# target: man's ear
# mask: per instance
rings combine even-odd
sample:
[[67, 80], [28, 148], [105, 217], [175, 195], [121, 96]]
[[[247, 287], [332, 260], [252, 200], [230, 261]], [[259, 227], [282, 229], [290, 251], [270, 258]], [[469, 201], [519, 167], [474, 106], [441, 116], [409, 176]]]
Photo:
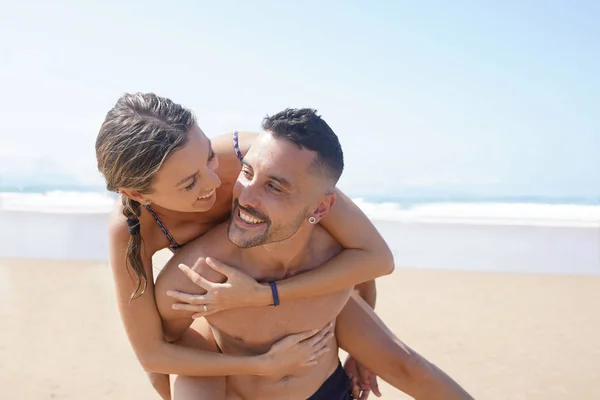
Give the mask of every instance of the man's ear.
[[120, 189], [119, 192], [120, 193], [125, 196], [133, 200], [145, 205], [150, 203], [148, 199], [142, 194], [139, 191], [127, 189]]
[[312, 216], [316, 217], [316, 222], [318, 222], [328, 214], [335, 204], [336, 200], [336, 196], [335, 192], [331, 192], [323, 196], [323, 197], [319, 202], [316, 208], [313, 212]]

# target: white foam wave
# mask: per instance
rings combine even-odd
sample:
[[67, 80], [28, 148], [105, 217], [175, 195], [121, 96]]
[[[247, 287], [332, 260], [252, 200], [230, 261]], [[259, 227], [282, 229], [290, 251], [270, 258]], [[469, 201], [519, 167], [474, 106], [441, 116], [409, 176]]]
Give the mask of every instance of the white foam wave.
[[480, 224], [491, 225], [514, 225], [549, 226], [600, 227], [600, 205], [551, 204], [507, 203], [434, 203], [417, 205], [409, 208], [404, 208], [398, 203], [371, 203], [361, 199], [353, 199], [357, 204], [370, 219], [384, 221], [394, 221], [428, 223]]
[[0, 193], [0, 210], [9, 211], [31, 211], [47, 213], [108, 213], [116, 200], [107, 193], [82, 192], [60, 191], [50, 191], [43, 193]]
[[[600, 227], [600, 205], [552, 204], [508, 203], [430, 203], [404, 207], [399, 203], [372, 203], [358, 197], [355, 202], [372, 220], [406, 222], [463, 224], [506, 225], [556, 226]], [[9, 211], [32, 211], [46, 213], [108, 213], [115, 202], [113, 195], [106, 193], [54, 191], [43, 193], [0, 193], [0, 210]]]

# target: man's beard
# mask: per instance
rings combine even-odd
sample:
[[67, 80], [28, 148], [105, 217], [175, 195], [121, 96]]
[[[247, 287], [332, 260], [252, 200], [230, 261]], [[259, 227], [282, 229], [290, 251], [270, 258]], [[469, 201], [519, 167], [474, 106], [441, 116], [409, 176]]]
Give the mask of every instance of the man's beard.
[[[241, 248], [248, 248], [255, 247], [271, 243], [280, 242], [288, 239], [294, 235], [300, 228], [304, 220], [308, 214], [308, 209], [303, 210], [294, 221], [286, 226], [277, 226], [273, 227], [271, 220], [265, 215], [253, 209], [249, 209], [245, 207], [241, 207], [236, 198], [230, 218], [228, 226], [228, 238], [232, 243]], [[234, 220], [237, 214], [240, 209], [254, 217], [265, 221], [266, 227], [263, 232], [244, 240], [232, 240], [231, 234], [232, 229], [242, 233], [244, 229], [236, 226]]]

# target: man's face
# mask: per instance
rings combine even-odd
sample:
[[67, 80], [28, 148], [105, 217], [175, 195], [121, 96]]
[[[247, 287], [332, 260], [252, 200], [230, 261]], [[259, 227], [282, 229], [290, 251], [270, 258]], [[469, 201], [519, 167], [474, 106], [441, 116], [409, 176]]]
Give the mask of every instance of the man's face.
[[311, 173], [310, 167], [317, 153], [304, 149], [299, 149], [298, 146], [284, 139], [278, 139], [266, 132], [258, 137], [244, 158], [242, 170], [233, 189], [233, 207], [228, 229], [229, 240], [241, 248], [252, 247], [285, 240], [294, 235], [307, 220], [323, 197], [325, 185], [324, 178]]

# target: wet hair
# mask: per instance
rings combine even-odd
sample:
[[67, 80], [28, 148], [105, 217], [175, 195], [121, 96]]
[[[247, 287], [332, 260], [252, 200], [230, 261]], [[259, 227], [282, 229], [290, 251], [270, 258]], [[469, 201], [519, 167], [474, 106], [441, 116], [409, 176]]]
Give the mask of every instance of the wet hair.
[[[127, 93], [122, 96], [107, 114], [98, 134], [95, 145], [98, 169], [104, 177], [107, 190], [117, 192], [121, 189], [135, 190], [143, 194], [152, 193], [152, 185], [158, 171], [168, 157], [187, 144], [189, 131], [196, 122], [195, 117], [191, 111], [172, 101], [152, 93]], [[121, 193], [124, 215], [127, 219], [130, 235], [129, 243], [125, 257], [131, 276], [131, 270], [135, 275], [136, 288], [131, 295], [131, 299], [141, 296], [147, 287], [147, 276], [140, 256], [142, 241], [139, 222], [141, 211], [141, 204]]]
[[301, 149], [305, 148], [315, 152], [317, 155], [313, 164], [315, 171], [322, 173], [331, 180], [334, 186], [340, 178], [344, 168], [343, 152], [338, 137], [324, 120], [317, 114], [317, 110], [308, 108], [292, 109], [288, 108], [274, 115], [265, 117], [262, 123], [262, 129], [269, 132], [275, 137], [285, 139], [295, 144]]

